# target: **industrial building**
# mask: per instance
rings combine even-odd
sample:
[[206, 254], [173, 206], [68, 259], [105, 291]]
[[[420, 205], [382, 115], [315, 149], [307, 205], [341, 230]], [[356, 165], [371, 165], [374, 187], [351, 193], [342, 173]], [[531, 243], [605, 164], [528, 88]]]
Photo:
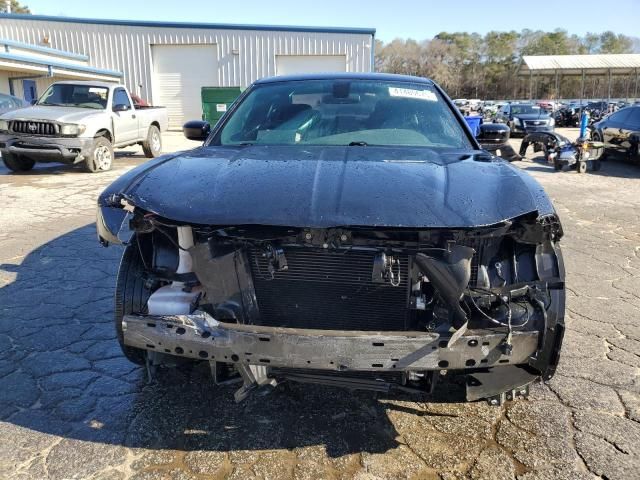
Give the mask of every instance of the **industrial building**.
[[375, 29], [187, 23], [87, 19], [30, 15], [0, 14], [0, 64], [0, 92], [11, 92], [28, 100], [42, 93], [47, 85], [57, 80], [75, 78], [121, 81], [134, 93], [156, 105], [165, 105], [168, 109], [170, 129], [180, 128], [185, 120], [201, 117], [201, 87], [246, 87], [260, 77], [298, 73], [335, 72], [370, 72], [373, 66]]

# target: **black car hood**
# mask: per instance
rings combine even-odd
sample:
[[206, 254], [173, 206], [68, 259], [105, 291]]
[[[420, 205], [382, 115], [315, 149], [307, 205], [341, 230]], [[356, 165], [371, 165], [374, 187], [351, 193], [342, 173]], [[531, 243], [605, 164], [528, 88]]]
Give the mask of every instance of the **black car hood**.
[[168, 158], [160, 158], [142, 165], [117, 180], [100, 196], [99, 205], [107, 205], [114, 194], [121, 194], [136, 206], [171, 220], [185, 223], [215, 225], [252, 224], [323, 228], [335, 226], [432, 227], [467, 227], [492, 224], [531, 212], [552, 213], [553, 209], [541, 186], [525, 173], [501, 160], [488, 160], [487, 152], [472, 151], [440, 152], [432, 148], [348, 147], [248, 146], [244, 147], [203, 147]]

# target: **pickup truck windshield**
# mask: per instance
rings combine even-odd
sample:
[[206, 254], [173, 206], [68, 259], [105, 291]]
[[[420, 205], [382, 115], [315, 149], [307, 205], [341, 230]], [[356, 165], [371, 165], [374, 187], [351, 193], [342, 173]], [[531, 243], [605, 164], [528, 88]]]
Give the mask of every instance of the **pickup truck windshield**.
[[435, 88], [428, 84], [363, 80], [324, 80], [292, 81], [258, 85], [246, 96], [212, 141], [212, 145], [349, 145], [422, 146], [464, 149], [473, 148], [459, 120]]
[[44, 93], [37, 103], [37, 105], [74, 107], [96, 109], [105, 109], [107, 105], [108, 95], [108, 88], [99, 86], [67, 84], [53, 84]]

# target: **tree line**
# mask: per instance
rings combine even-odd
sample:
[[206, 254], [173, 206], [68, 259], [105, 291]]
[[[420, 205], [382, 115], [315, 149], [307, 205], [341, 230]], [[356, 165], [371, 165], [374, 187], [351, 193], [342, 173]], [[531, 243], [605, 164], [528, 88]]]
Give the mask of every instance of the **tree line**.
[[[550, 32], [527, 30], [509, 32], [491, 31], [484, 35], [476, 33], [453, 33], [441, 32], [432, 39], [423, 41], [396, 39], [387, 44], [376, 39], [375, 60], [376, 71], [429, 77], [437, 82], [454, 98], [509, 99], [529, 98], [530, 90], [533, 98], [579, 98], [581, 91], [581, 77], [565, 76], [558, 79], [560, 94], [556, 95], [556, 76], [535, 76], [531, 85], [529, 76], [518, 75], [523, 55], [553, 55], [609, 53], [613, 54], [632, 53], [638, 49], [638, 39], [608, 31], [601, 33], [589, 33], [582, 37], [560, 29]], [[625, 98], [635, 96], [637, 78], [633, 75], [613, 76], [611, 96]], [[608, 94], [608, 77], [604, 75], [594, 76], [588, 75], [585, 82], [585, 98], [606, 98]]]

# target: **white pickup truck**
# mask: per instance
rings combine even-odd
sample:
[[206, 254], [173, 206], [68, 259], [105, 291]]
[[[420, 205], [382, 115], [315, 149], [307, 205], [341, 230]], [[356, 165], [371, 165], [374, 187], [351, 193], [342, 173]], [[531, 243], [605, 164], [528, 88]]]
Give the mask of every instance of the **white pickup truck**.
[[142, 146], [145, 156], [149, 158], [158, 156], [162, 149], [161, 133], [167, 129], [167, 113], [165, 107], [135, 106], [125, 86], [101, 82], [67, 81], [52, 84], [33, 106], [0, 115], [0, 154], [5, 165], [11, 170], [17, 172], [30, 170], [38, 162], [60, 162], [68, 164], [84, 163], [89, 172], [100, 172], [111, 169], [114, 157], [113, 149], [138, 144]]

